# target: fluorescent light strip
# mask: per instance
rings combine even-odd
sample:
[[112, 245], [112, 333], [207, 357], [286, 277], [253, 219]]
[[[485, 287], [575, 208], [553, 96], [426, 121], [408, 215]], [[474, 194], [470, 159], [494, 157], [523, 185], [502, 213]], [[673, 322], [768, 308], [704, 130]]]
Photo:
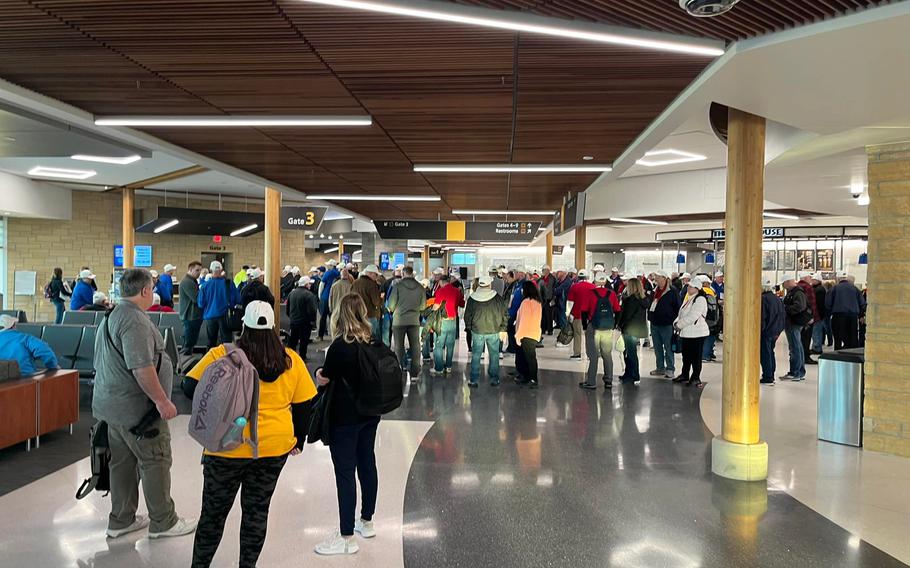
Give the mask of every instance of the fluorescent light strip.
[[339, 194], [341, 195], [328, 194], [324, 195], [307, 195], [307, 199], [312, 200], [339, 201], [403, 201], [436, 202], [441, 201], [441, 197], [437, 196], [417, 195], [378, 195], [362, 194], [358, 195], [354, 194], [349, 195]]
[[167, 230], [178, 224], [179, 220], [175, 219], [168, 222], [157, 227], [153, 232], [157, 234]]
[[627, 223], [641, 224], [652, 225], [668, 225], [669, 223], [661, 221], [646, 220], [642, 219], [622, 218], [610, 218], [609, 220], [614, 222]]
[[611, 44], [713, 57], [723, 55], [724, 51], [717, 42], [692, 41], [688, 42], [658, 38], [656, 34], [648, 34], [616, 27], [596, 26], [566, 20], [554, 26], [555, 19], [509, 12], [500, 12], [490, 9], [471, 8], [435, 2], [403, 2], [387, 3], [365, 0], [304, 0], [312, 3], [441, 21], [582, 40]]
[[799, 216], [770, 212], [763, 212], [763, 216], [769, 218], [783, 219], [792, 220], [799, 220], [800, 218]]
[[[663, 150], [647, 152], [644, 158], [637, 160], [636, 164], [648, 167], [654, 167], [706, 160], [707, 156], [671, 149]], [[662, 160], [646, 160], [646, 157], [665, 156], [670, 155], [681, 156], [678, 158], [674, 158]]]
[[551, 210], [452, 210], [452, 213], [456, 215], [508, 215], [547, 216], [551, 216], [555, 214], [555, 212]]
[[599, 173], [612, 171], [612, 167], [608, 165], [573, 165], [569, 164], [563, 165], [530, 164], [526, 165], [505, 164], [473, 165], [441, 164], [439, 165], [414, 165], [414, 171], [428, 173]]
[[93, 170], [83, 170], [65, 169], [41, 166], [37, 166], [28, 171], [28, 175], [42, 177], [65, 179], [83, 180], [97, 175], [97, 172]]
[[338, 245], [324, 250], [323, 253], [326, 254], [334, 252], [337, 252], [339, 249]]
[[192, 116], [121, 116], [99, 117], [95, 118], [95, 124], [101, 126], [141, 126], [180, 127], [233, 127], [250, 126], [273, 127], [298, 126], [318, 127], [339, 126], [370, 126], [373, 119], [369, 116], [265, 116], [245, 115], [223, 116], [190, 115]]
[[253, 224], [240, 228], [230, 233], [230, 236], [233, 237], [253, 230], [258, 228], [258, 224]]
[[119, 157], [97, 156], [91, 155], [77, 154], [70, 157], [74, 160], [96, 162], [120, 165], [125, 165], [133, 163], [140, 160], [142, 156], [134, 155], [123, 157]]

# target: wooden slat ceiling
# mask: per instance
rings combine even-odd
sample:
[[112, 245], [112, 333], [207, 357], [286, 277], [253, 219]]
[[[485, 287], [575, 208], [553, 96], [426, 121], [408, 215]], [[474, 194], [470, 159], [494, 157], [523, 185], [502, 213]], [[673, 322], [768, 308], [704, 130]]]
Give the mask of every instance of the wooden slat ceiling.
[[[442, 202], [345, 202], [347, 206], [369, 217], [452, 218], [452, 208], [556, 209], [565, 193], [584, 190], [596, 175], [470, 175], [413, 173], [413, 163], [450, 162], [578, 163], [589, 154], [599, 162], [611, 162], [710, 61], [703, 58], [635, 50], [338, 9], [290, 0], [5, 0], [0, 3], [0, 77], [97, 114], [371, 114], [373, 127], [334, 129], [146, 129], [150, 134], [307, 193], [440, 194]], [[494, 0], [479, 2], [489, 6], [727, 39], [743, 37], [803, 23], [876, 2], [772, 0], [744, 0], [730, 16], [703, 22], [682, 14], [673, 0], [564, 0], [531, 2]]]

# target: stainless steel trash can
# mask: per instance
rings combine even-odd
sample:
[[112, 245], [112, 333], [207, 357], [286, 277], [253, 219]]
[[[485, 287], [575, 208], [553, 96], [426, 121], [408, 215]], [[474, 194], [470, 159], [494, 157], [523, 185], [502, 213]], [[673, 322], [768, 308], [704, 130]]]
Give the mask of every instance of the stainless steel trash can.
[[817, 439], [858, 447], [862, 445], [862, 428], [864, 368], [864, 348], [846, 349], [818, 356], [819, 376], [817, 403]]

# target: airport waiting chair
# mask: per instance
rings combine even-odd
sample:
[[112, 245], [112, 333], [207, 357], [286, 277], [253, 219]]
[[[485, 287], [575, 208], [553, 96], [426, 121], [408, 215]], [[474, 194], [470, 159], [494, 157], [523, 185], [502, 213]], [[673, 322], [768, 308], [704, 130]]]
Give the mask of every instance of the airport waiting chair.
[[93, 325], [97, 326], [101, 324], [105, 316], [106, 312], [104, 311], [96, 311], [95, 314]]
[[198, 337], [194, 351], [203, 352], [203, 353], [207, 350], [208, 342], [208, 333], [206, 325], [204, 321], [200, 329], [199, 337]]
[[62, 322], [63, 325], [79, 325], [83, 326], [88, 325], [94, 325], [96, 312], [92, 311], [65, 311]]
[[17, 318], [20, 323], [27, 323], [27, 316], [25, 311], [21, 310], [0, 310], [0, 315], [9, 315]]
[[165, 351], [173, 363], [173, 370], [175, 375], [178, 374], [180, 358], [179, 357], [178, 349], [173, 328], [166, 328], [163, 335], [165, 347]]
[[83, 333], [83, 326], [67, 325], [47, 325], [45, 328], [42, 338], [51, 348], [56, 355], [61, 368], [68, 369], [72, 369]]
[[94, 360], [95, 337], [96, 337], [97, 326], [84, 326], [82, 336], [73, 363], [73, 368], [79, 371], [80, 378], [92, 379], [95, 375]]
[[42, 338], [45, 326], [43, 324], [27, 323], [20, 323], [16, 325], [16, 329], [21, 332], [31, 335], [38, 338]]
[[153, 324], [157, 327], [160, 325], [161, 317], [161, 313], [157, 312], [146, 312], [146, 314], [151, 320]]
[[178, 347], [181, 348], [183, 344], [184, 338], [184, 330], [182, 324], [178, 326], [172, 326], [166, 325], [162, 323], [158, 329], [162, 336], [164, 336], [168, 329], [174, 335], [174, 339]]
[[180, 318], [179, 314], [175, 313], [160, 313], [160, 320], [159, 327], [165, 327], [182, 328], [183, 326], [182, 320]]

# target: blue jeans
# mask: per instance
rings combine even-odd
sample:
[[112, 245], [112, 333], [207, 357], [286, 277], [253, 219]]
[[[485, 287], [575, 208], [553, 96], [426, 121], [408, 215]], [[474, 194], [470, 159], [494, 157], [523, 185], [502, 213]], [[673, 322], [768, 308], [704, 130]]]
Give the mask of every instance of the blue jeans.
[[471, 349], [472, 353], [470, 377], [470, 382], [476, 384], [479, 380], [481, 368], [481, 358], [485, 346], [487, 347], [489, 359], [488, 364], [488, 378], [491, 383], [499, 383], [499, 355], [501, 344], [498, 333], [490, 334], [481, 334], [473, 333]]
[[819, 321], [814, 324], [812, 330], [812, 341], [811, 346], [813, 351], [819, 352], [823, 351], [825, 335], [825, 321]]
[[381, 322], [380, 318], [367, 318], [367, 320], [370, 324], [372, 333], [372, 337], [374, 341], [381, 341]]
[[656, 367], [658, 371], [666, 371], [675, 372], [675, 356], [672, 349], [672, 341], [673, 329], [672, 325], [661, 326], [651, 324], [651, 332], [656, 360]]
[[763, 337], [761, 338], [760, 357], [762, 373], [761, 379], [772, 381], [775, 380], [776, 368], [776, 361], [774, 351], [778, 337]]
[[558, 330], [562, 330], [568, 323], [566, 313], [566, 302], [562, 300], [557, 300], [554, 307], [556, 323]]
[[320, 339], [324, 338], [328, 331], [328, 325], [330, 322], [329, 318], [330, 314], [328, 306], [328, 298], [320, 301], [319, 308], [320, 316], [317, 334]]
[[[451, 368], [453, 365], [453, 359], [456, 340], [456, 319], [447, 319], [442, 321], [442, 329], [436, 333], [434, 340], [434, 348], [435, 370], [440, 373], [446, 368]], [[442, 357], [445, 349], [445, 359]]]
[[387, 347], [391, 347], [391, 326], [392, 322], [391, 315], [386, 313], [381, 316], [381, 320], [380, 325], [381, 331], [382, 341]]
[[703, 359], [707, 360], [715, 358], [714, 350], [715, 344], [717, 340], [717, 335], [711, 333], [705, 339], [703, 353]]
[[181, 350], [181, 354], [186, 355], [191, 355], [195, 346], [198, 341], [199, 336], [203, 321], [202, 319], [196, 320], [183, 320], [184, 334], [184, 342]]
[[801, 331], [803, 326], [797, 325], [788, 325], [785, 330], [789, 348], [789, 357], [790, 365], [789, 374], [797, 378], [801, 378], [805, 377], [805, 353], [804, 355], [801, 339]]
[[65, 308], [65, 301], [61, 299], [56, 300], [52, 300], [56, 311], [55, 324], [61, 324], [64, 316]]
[[625, 362], [625, 372], [621, 378], [627, 382], [635, 381], [640, 379], [639, 363], [637, 350], [638, 344], [640, 338], [627, 334], [623, 334], [625, 346], [624, 358]]

